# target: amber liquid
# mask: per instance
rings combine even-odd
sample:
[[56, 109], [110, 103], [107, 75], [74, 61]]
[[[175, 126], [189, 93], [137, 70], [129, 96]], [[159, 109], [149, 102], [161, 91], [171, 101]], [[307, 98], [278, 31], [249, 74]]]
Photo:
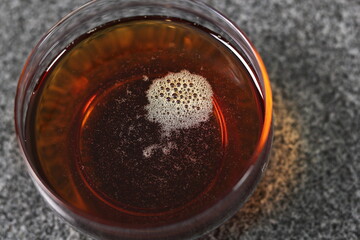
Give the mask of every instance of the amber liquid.
[[[186, 219], [208, 208], [228, 193], [248, 168], [256, 147], [263, 124], [263, 114], [262, 99], [244, 65], [229, 49], [229, 45], [207, 29], [182, 20], [150, 17], [129, 19], [110, 23], [82, 36], [61, 52], [44, 74], [35, 91], [28, 110], [27, 123], [29, 146], [32, 150], [33, 164], [37, 166], [38, 172], [52, 191], [67, 204], [98, 220], [111, 224], [132, 227], [156, 226]], [[146, 118], [148, 100], [145, 94], [154, 79], [164, 77], [170, 72], [176, 73], [183, 70], [205, 77], [213, 89], [212, 99], [213, 109], [209, 119], [191, 128], [179, 129], [164, 137], [160, 125]], [[146, 149], [151, 151], [150, 155], [143, 154]]]

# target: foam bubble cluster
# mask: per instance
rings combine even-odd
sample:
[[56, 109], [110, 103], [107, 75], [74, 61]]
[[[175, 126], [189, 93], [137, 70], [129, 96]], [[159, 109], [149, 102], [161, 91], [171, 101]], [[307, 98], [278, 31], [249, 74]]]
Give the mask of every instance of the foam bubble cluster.
[[181, 72], [168, 74], [162, 78], [155, 79], [147, 91], [147, 96], [149, 103], [146, 107], [148, 113], [147, 117], [150, 121], [159, 123], [164, 131], [168, 133], [177, 129], [184, 129], [194, 127], [200, 123], [208, 120], [213, 108], [212, 103], [212, 98], [213, 92], [211, 86], [205, 78], [199, 75], [193, 74], [186, 70], [182, 70]]

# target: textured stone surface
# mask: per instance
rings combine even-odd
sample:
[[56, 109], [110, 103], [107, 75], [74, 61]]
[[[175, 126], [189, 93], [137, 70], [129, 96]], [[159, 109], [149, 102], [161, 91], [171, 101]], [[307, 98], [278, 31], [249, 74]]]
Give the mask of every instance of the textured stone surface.
[[[313, 1], [279, 0], [256, 1], [228, 0], [221, 1], [213, 0], [208, 2], [226, 14], [245, 31], [258, 49], [264, 60], [272, 80], [274, 95], [275, 139], [269, 168], [252, 197], [236, 215], [220, 227], [202, 238], [207, 240], [224, 239], [360, 239], [360, 47], [360, 2], [356, 0]], [[29, 178], [19, 152], [15, 137], [13, 119], [13, 101], [18, 77], [27, 55], [41, 35], [63, 15], [86, 1], [80, 0], [31, 0], [27, 1], [13, 0], [0, 3], [0, 239], [89, 239], [73, 229], [52, 213], [41, 198]]]

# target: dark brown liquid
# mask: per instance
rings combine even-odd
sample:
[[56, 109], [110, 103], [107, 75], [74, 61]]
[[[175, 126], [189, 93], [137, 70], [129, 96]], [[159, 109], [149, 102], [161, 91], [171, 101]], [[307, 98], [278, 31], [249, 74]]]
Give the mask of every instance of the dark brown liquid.
[[[27, 126], [29, 139], [34, 139], [32, 146], [34, 164], [38, 166], [40, 175], [55, 193], [69, 205], [105, 222], [131, 227], [156, 226], [187, 218], [206, 209], [231, 190], [247, 169], [259, 138], [263, 119], [262, 100], [255, 87], [253, 81], [240, 61], [229, 49], [227, 45], [205, 29], [181, 20], [150, 17], [124, 20], [119, 23], [111, 23], [79, 38], [75, 43], [66, 48], [44, 74], [34, 94], [29, 108]], [[160, 124], [147, 119], [147, 100], [146, 93], [154, 79], [164, 77], [170, 72], [176, 73], [184, 70], [202, 76], [210, 83], [213, 93], [213, 111], [208, 120], [191, 128], [175, 130], [164, 137]], [[152, 149], [149, 157], [143, 153], [146, 149]]]

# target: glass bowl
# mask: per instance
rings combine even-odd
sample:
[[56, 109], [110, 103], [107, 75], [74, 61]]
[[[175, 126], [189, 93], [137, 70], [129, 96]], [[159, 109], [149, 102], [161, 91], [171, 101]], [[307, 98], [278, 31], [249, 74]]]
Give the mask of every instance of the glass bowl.
[[[88, 3], [64, 17], [44, 35], [32, 51], [25, 64], [19, 80], [15, 101], [15, 123], [18, 140], [29, 172], [35, 185], [43, 197], [55, 212], [76, 228], [94, 237], [102, 239], [179, 239], [196, 238], [213, 229], [221, 224], [238, 210], [252, 193], [267, 165], [272, 141], [272, 99], [269, 79], [265, 67], [261, 58], [250, 41], [241, 30], [222, 14], [200, 1], [181, 0], [177, 1], [167, 0], [149, 0], [145, 1], [135, 0], [97, 0]], [[135, 16], [157, 16], [182, 19], [204, 27], [217, 34], [231, 46], [231, 50], [246, 68], [262, 98], [263, 123], [258, 142], [245, 172], [240, 176], [229, 190], [209, 206], [183, 218], [168, 223], [156, 224], [156, 216], [152, 219], [154, 226], [142, 226], [138, 227], [107, 222], [105, 217], [99, 218], [81, 209], [66, 202], [49, 184], [41, 173], [41, 168], [33, 156], [31, 146], [36, 139], [30, 139], [26, 127], [27, 116], [32, 95], [39, 84], [42, 75], [57, 57], [59, 53], [80, 36], [106, 23]]]

